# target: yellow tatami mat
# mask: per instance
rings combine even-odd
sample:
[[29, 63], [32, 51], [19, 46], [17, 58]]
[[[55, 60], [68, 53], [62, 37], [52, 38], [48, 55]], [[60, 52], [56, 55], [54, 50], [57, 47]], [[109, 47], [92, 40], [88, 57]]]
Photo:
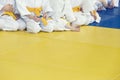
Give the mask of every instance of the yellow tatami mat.
[[80, 32], [69, 32], [71, 31], [64, 32], [60, 32], [46, 33], [42, 32], [37, 34], [32, 34], [25, 32], [20, 31], [16, 32], [5, 32], [1, 31], [0, 34], [0, 80], [120, 80], [120, 30], [116, 29], [103, 28], [95, 27], [82, 27]]

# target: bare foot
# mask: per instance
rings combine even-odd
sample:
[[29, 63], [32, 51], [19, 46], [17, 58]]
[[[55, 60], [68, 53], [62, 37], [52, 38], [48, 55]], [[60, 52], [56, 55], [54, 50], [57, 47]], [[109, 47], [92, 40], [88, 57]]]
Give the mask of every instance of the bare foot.
[[78, 32], [80, 31], [80, 26], [78, 25], [66, 25], [65, 27], [71, 30], [71, 31]]
[[73, 27], [72, 26], [71, 31], [76, 32], [80, 32], [80, 26], [75, 26], [77, 27]]

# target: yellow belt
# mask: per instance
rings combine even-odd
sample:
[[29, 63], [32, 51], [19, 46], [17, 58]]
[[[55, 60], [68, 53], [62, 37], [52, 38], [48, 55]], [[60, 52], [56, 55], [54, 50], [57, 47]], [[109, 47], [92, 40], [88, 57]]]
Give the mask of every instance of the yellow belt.
[[[27, 7], [28, 11], [32, 12], [37, 16], [39, 17], [41, 15], [42, 7], [38, 8], [35, 8]], [[48, 25], [47, 20], [43, 17], [42, 16], [41, 20], [44, 26]]]
[[12, 12], [4, 12], [3, 15], [8, 15], [12, 17], [14, 17], [12, 18], [16, 20], [17, 19], [14, 13]]
[[79, 12], [81, 10], [80, 6], [77, 6], [72, 8], [73, 12]]

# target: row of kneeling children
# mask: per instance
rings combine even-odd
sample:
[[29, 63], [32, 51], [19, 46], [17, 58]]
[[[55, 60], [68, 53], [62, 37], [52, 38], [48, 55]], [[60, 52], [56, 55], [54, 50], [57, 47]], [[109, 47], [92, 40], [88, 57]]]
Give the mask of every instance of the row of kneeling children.
[[94, 5], [95, 9], [99, 11], [102, 10], [106, 10], [106, 8], [112, 8], [119, 7], [119, 0], [93, 0]]
[[94, 5], [94, 3], [89, 0], [0, 0], [0, 29], [6, 31], [12, 31], [23, 30], [27, 30], [27, 32], [33, 33], [37, 33], [41, 31], [47, 32], [60, 31], [70, 30], [73, 31], [79, 31], [81, 25], [88, 25], [89, 23], [93, 23], [94, 21], [99, 22], [100, 22], [100, 18], [101, 19], [99, 15], [96, 11]]

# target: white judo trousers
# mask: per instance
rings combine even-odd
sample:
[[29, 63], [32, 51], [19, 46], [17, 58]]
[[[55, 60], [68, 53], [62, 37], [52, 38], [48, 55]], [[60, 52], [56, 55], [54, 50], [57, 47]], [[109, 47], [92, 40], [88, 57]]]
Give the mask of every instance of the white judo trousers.
[[1, 10], [5, 5], [10, 4], [13, 6], [14, 12], [15, 14], [16, 11], [15, 4], [14, 0], [0, 0], [0, 28], [1, 30], [12, 31], [22, 30], [25, 29], [25, 24], [23, 20], [22, 19], [18, 19], [18, 20], [13, 19], [13, 17], [8, 15], [2, 15], [5, 13]]
[[52, 17], [54, 19], [55, 23], [54, 30], [68, 30], [66, 27], [68, 24], [69, 23], [73, 22], [75, 19], [75, 17], [73, 13], [71, 5], [69, 0], [49, 0], [51, 6], [53, 10]]
[[119, 7], [119, 0], [114, 0], [115, 7]]
[[25, 21], [27, 26], [27, 31], [33, 33], [37, 33], [41, 31], [50, 32], [54, 31], [53, 30], [54, 22], [53, 20], [47, 20], [47, 23], [49, 23], [45, 26], [40, 23], [42, 22], [37, 22], [32, 19], [29, 18], [25, 15], [33, 15], [37, 16], [34, 12], [30, 12], [27, 8], [27, 7], [34, 8], [42, 8], [42, 12], [47, 13], [51, 13], [52, 11], [52, 10], [49, 4], [48, 0], [21, 0], [23, 1], [19, 0], [16, 0], [17, 8], [20, 13], [20, 14]]

